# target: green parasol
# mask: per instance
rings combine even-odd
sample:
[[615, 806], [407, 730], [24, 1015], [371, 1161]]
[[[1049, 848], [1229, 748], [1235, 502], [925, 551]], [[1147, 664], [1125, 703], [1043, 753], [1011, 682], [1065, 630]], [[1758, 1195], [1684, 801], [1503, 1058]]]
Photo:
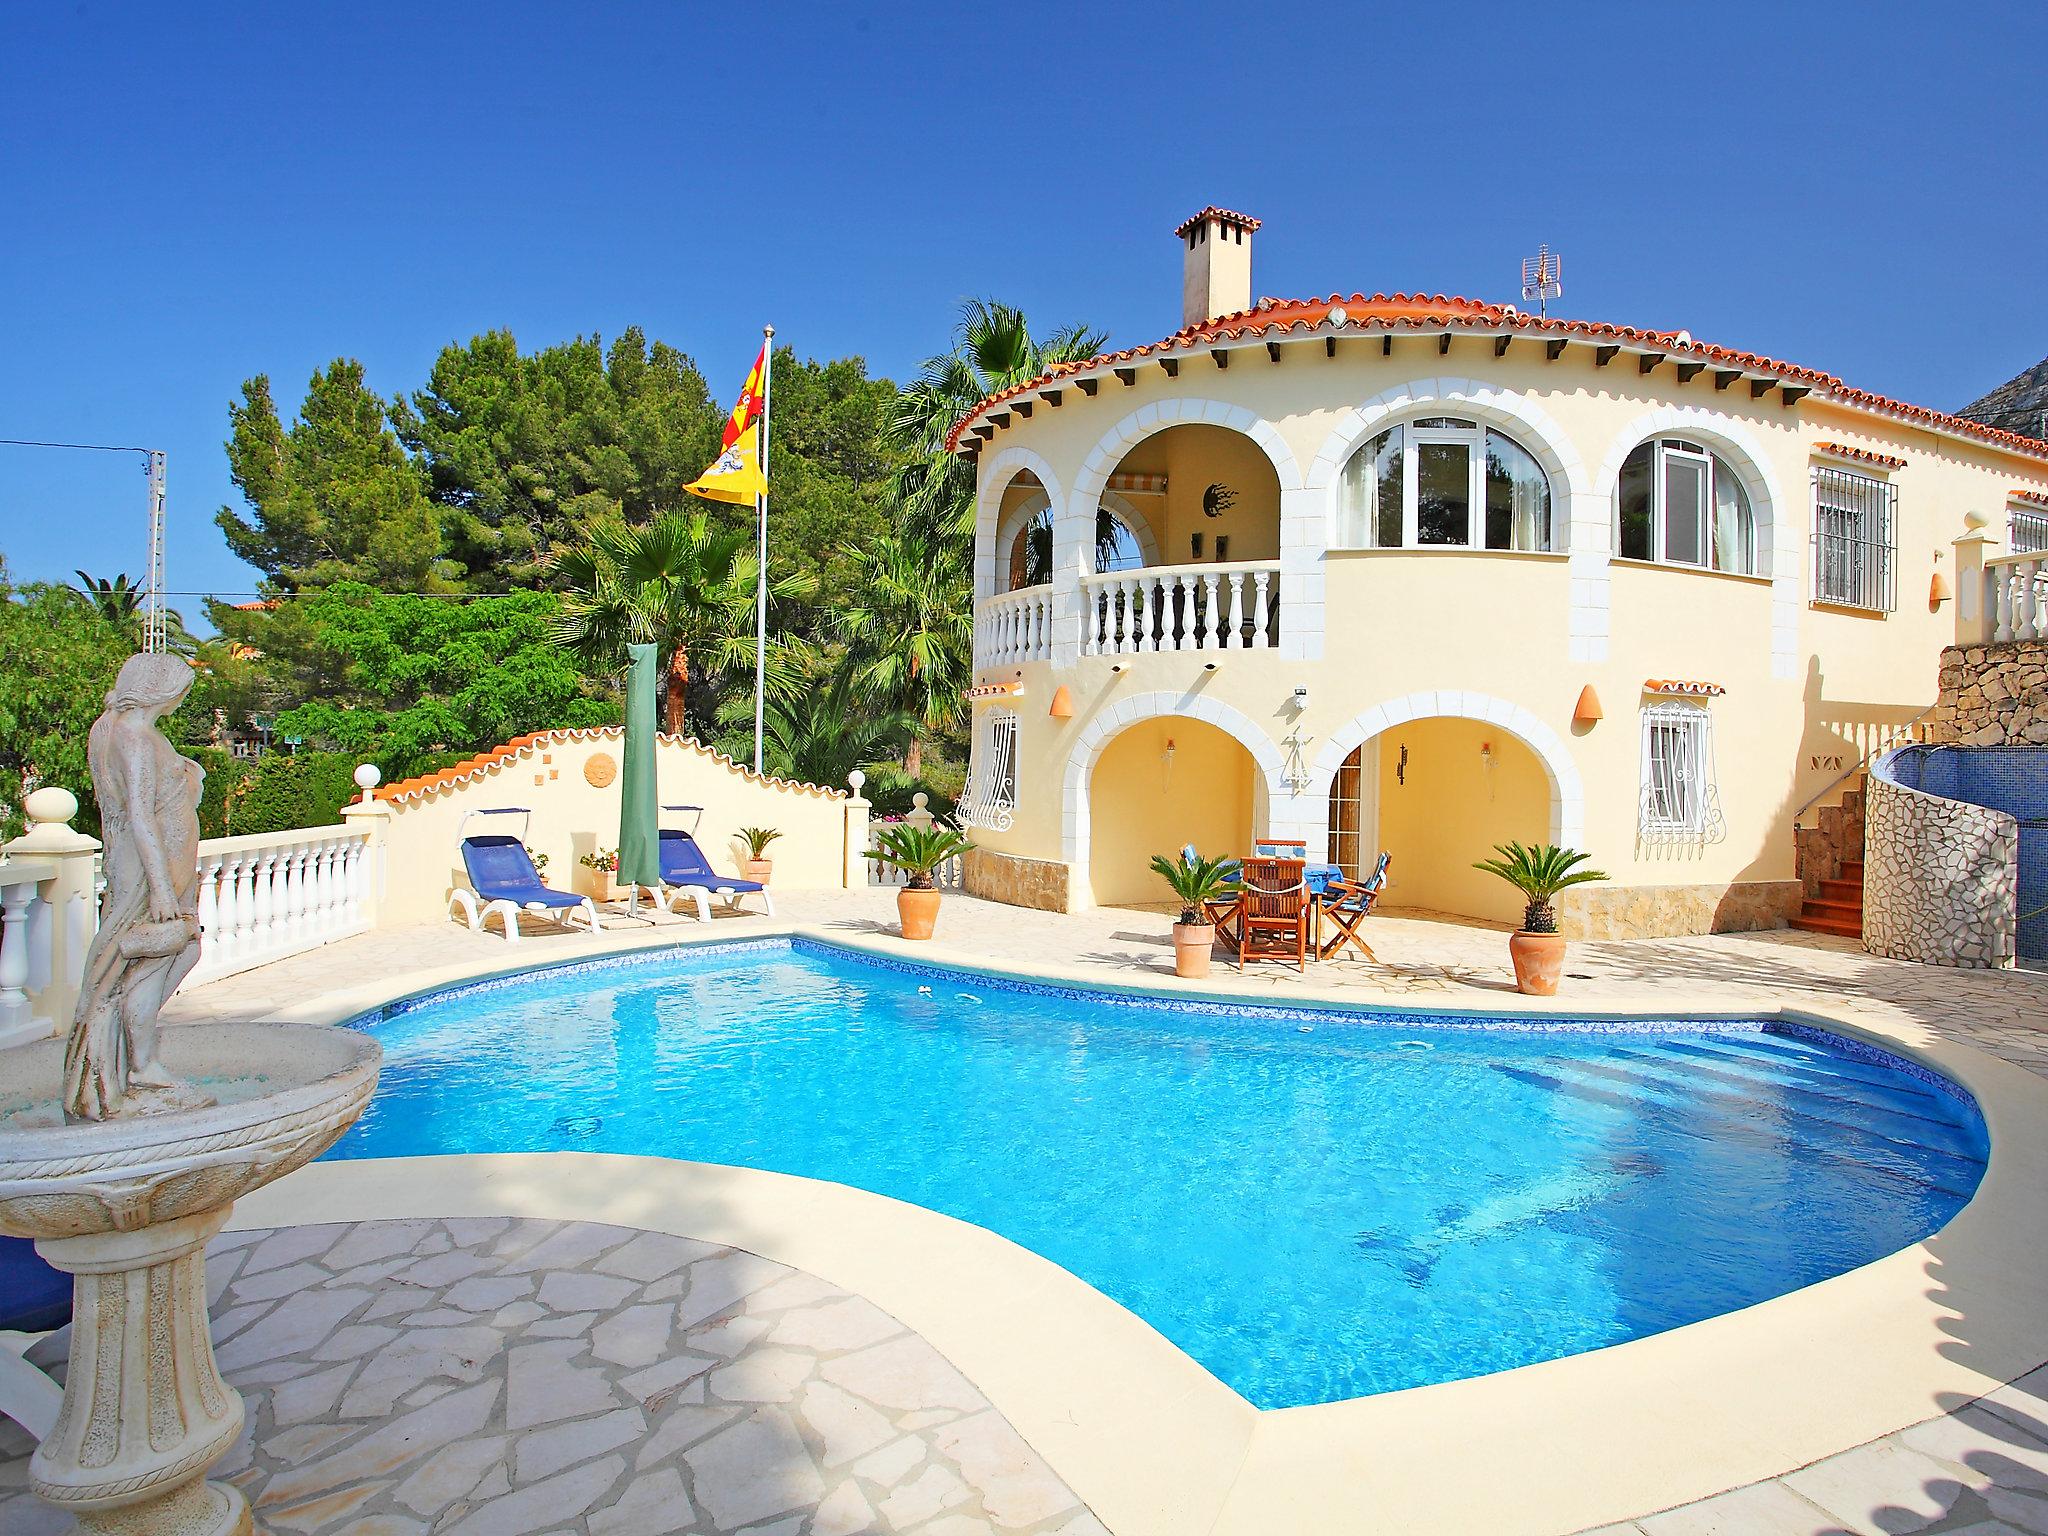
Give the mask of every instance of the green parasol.
[[659, 884], [658, 820], [655, 751], [656, 645], [640, 643], [627, 645], [630, 664], [626, 682], [626, 700], [617, 884], [635, 889]]

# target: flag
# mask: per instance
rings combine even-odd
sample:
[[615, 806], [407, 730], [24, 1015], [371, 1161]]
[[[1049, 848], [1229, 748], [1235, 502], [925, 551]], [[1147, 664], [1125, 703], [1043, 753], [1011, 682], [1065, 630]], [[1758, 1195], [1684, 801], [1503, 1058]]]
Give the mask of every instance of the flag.
[[722, 447], [728, 449], [761, 417], [766, 373], [769, 360], [768, 343], [764, 343], [722, 433]]
[[711, 500], [751, 506], [766, 493], [766, 481], [759, 464], [759, 428], [757, 423], [747, 429], [746, 433], [722, 452], [697, 480], [682, 488], [689, 493]]

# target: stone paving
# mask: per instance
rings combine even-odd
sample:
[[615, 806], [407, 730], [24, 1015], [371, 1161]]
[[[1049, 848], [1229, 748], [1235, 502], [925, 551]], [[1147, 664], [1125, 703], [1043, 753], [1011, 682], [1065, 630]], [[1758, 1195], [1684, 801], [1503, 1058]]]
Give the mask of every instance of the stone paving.
[[[1955, 1411], [1784, 1477], [1613, 1528], [1600, 1536], [1841, 1536], [1845, 1533], [1952, 1533], [1957, 1536], [2048, 1533], [2048, 1370], [1973, 1404], [1940, 1404]], [[1918, 1025], [2048, 1075], [2048, 974], [1975, 972], [1903, 964], [1865, 955], [1854, 942], [1780, 930], [1682, 939], [1576, 943], [1567, 960], [1567, 996], [1590, 1007], [1653, 1001], [1687, 1011], [1773, 998], [1883, 1023]], [[1367, 931], [1381, 963], [1352, 958], [1296, 972], [1291, 966], [1257, 965], [1243, 978], [1219, 959], [1212, 988], [1268, 996], [1318, 992], [1364, 1002], [1469, 1005], [1510, 1001], [1512, 985], [1503, 930], [1397, 910], [1373, 919]], [[994, 905], [956, 894], [947, 896], [929, 958], [983, 958], [1025, 965], [1052, 962], [1113, 978], [1172, 975], [1171, 909], [1112, 908], [1069, 917]], [[446, 924], [367, 935], [179, 996], [171, 1007], [178, 1019], [260, 1017], [277, 1001], [475, 958], [503, 956], [503, 941]], [[778, 894], [782, 918], [852, 934], [887, 935], [894, 931], [893, 891]], [[591, 952], [588, 936], [534, 934], [521, 944], [520, 957], [538, 961]], [[678, 930], [620, 921], [604, 945], [658, 942]], [[590, 1454], [623, 1462], [614, 1481], [627, 1488], [645, 1439]], [[494, 1459], [509, 1455], [508, 1430], [499, 1425], [450, 1444], [487, 1444]], [[759, 1529], [815, 1536], [830, 1528], [782, 1515]], [[719, 917], [721, 936], [777, 927], [758, 917]], [[992, 1520], [985, 1494], [938, 1519]], [[1097, 1529], [1079, 1509], [1029, 1530]], [[971, 1488], [964, 1462], [936, 1447], [924, 1454]], [[363, 1527], [348, 1536], [379, 1536], [424, 1528], [410, 1510], [405, 1524]], [[21, 1477], [19, 1460], [0, 1464], [0, 1496]], [[610, 1530], [590, 1518], [547, 1526], [547, 1530]], [[10, 1506], [0, 1503], [0, 1528], [14, 1536]], [[688, 1496], [691, 1465], [675, 1468]]]
[[[527, 1533], [638, 1536], [683, 1532], [824, 1536], [906, 1532], [922, 1536], [1107, 1536], [1100, 1525], [975, 1388], [929, 1345], [871, 1304], [795, 1269], [729, 1248], [605, 1225], [491, 1218], [320, 1225], [222, 1235], [208, 1253], [218, 1358], [250, 1412], [243, 1438], [215, 1472], [248, 1492], [260, 1528], [285, 1536], [523, 1536]], [[44, 1536], [72, 1523], [25, 1491], [28, 1437], [0, 1419], [0, 1532]]]

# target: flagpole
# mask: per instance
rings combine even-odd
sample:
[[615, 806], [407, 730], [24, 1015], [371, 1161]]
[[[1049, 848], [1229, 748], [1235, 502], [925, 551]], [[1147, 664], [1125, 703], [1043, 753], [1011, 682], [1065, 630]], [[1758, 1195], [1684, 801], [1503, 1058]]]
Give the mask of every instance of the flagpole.
[[772, 353], [773, 325], [765, 325], [764, 330], [761, 430], [758, 460], [763, 489], [757, 496], [757, 633], [754, 726], [754, 768], [757, 774], [763, 772], [763, 734], [765, 679], [765, 633], [768, 589], [767, 560], [766, 488], [769, 456], [770, 405], [772, 390]]

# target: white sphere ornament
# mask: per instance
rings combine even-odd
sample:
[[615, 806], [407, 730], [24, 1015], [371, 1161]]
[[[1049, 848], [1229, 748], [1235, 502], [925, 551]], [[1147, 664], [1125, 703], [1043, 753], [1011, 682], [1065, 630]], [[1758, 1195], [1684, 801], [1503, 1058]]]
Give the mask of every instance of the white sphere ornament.
[[72, 792], [58, 785], [48, 785], [31, 792], [23, 801], [23, 808], [29, 822], [40, 825], [69, 823], [78, 810], [78, 800]]
[[365, 763], [358, 766], [353, 773], [353, 781], [360, 788], [367, 791], [375, 788], [381, 781], [381, 770], [374, 763]]
[[1974, 509], [1966, 512], [1964, 520], [1967, 528], [1972, 531], [1980, 531], [1987, 527], [1989, 522], [1988, 516], [1980, 510]]
[[856, 769], [848, 774], [848, 783], [855, 796], [859, 793], [868, 778], [862, 770]]

